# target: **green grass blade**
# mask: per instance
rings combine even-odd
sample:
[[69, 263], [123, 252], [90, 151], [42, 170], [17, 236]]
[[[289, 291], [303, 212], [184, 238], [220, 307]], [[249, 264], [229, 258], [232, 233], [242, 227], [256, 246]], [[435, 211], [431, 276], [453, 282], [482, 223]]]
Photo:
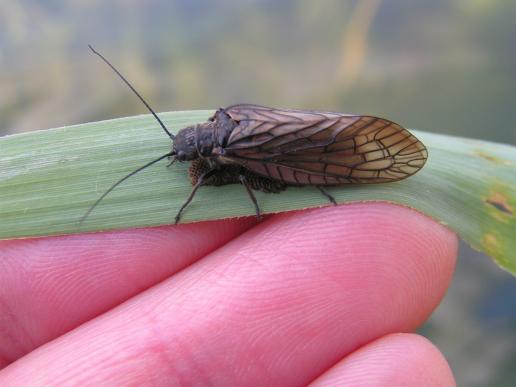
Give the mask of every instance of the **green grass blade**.
[[[39, 236], [157, 225], [170, 223], [191, 189], [188, 177], [188, 164], [175, 163], [172, 167], [166, 169], [166, 161], [160, 162], [123, 183], [98, 206], [80, 227], [79, 220], [95, 200], [114, 182], [129, 172], [170, 150], [170, 142], [151, 116], [145, 115], [29, 133], [0, 138], [0, 238]], [[329, 190], [339, 202], [366, 201], [389, 201], [415, 208], [453, 229], [470, 245], [492, 257], [504, 269], [516, 274], [516, 148], [507, 145], [413, 131], [429, 148], [429, 160], [421, 172], [406, 180], [390, 184], [334, 187]], [[188, 222], [254, 214], [254, 208], [241, 185], [202, 187], [181, 220]], [[327, 201], [314, 187], [290, 188], [280, 195], [255, 193], [264, 214], [325, 205]], [[191, 124], [204, 121], [212, 111], [185, 111], [159, 114], [173, 132]]]

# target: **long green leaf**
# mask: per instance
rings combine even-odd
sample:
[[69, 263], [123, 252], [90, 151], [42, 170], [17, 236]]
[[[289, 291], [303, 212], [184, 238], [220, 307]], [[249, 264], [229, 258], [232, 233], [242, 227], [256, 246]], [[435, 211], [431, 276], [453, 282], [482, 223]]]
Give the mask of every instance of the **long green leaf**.
[[[151, 116], [145, 115], [79, 125], [0, 138], [0, 238], [26, 237], [169, 224], [191, 189], [188, 177], [188, 164], [176, 163], [168, 169], [164, 160], [123, 183], [96, 208], [81, 226], [78, 222], [92, 203], [114, 182], [127, 173], [170, 150], [170, 142]], [[429, 160], [421, 172], [406, 180], [390, 184], [334, 187], [329, 189], [340, 203], [359, 201], [388, 201], [408, 206], [428, 215], [453, 229], [470, 245], [492, 257], [504, 269], [516, 274], [516, 148], [507, 145], [413, 131], [429, 148]], [[240, 185], [202, 187], [181, 220], [187, 222], [252, 215], [255, 209]], [[280, 195], [255, 193], [264, 214], [327, 205], [327, 201], [314, 187], [290, 188]], [[212, 111], [187, 111], [161, 114], [162, 119], [174, 131], [206, 119]]]

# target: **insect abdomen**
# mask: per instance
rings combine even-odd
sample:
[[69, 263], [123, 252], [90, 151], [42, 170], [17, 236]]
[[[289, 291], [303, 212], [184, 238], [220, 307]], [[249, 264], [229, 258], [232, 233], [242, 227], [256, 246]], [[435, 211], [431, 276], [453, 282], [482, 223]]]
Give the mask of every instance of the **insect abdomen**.
[[[230, 184], [241, 184], [240, 177], [242, 174], [253, 189], [269, 193], [277, 193], [287, 188], [285, 183], [263, 177], [239, 165], [233, 164], [228, 165], [220, 165], [217, 173], [211, 176], [204, 181], [203, 185], [220, 186]], [[189, 172], [192, 185], [197, 184], [199, 177], [210, 171], [211, 168], [207, 162], [202, 159], [198, 159], [193, 161], [192, 161]]]

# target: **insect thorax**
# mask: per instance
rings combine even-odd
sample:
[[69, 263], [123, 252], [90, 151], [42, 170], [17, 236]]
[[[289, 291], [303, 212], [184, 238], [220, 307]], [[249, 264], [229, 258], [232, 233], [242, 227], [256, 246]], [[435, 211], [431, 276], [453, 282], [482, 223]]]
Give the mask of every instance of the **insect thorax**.
[[206, 158], [212, 156], [214, 148], [221, 149], [224, 147], [232, 131], [239, 124], [233, 120], [225, 113], [223, 109], [219, 109], [207, 122], [184, 128], [178, 132], [174, 140], [172, 148], [176, 155], [176, 158], [180, 161], [189, 161], [194, 160], [200, 157]]

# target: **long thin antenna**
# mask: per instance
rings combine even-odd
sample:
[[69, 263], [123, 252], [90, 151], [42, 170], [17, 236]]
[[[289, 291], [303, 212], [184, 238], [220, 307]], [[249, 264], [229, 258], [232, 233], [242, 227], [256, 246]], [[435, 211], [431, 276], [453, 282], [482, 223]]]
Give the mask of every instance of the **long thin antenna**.
[[81, 225], [84, 221], [97, 206], [108, 194], [120, 184], [126, 180], [139, 172], [156, 163], [162, 160], [167, 157], [171, 156], [175, 154], [174, 152], [170, 152], [144, 165], [133, 171], [119, 180], [115, 183], [97, 199], [97, 200], [88, 210], [83, 216], [78, 224]]
[[138, 92], [118, 70], [101, 54], [94, 49], [91, 45], [88, 45], [91, 51], [98, 56], [118, 75], [123, 81], [134, 93], [142, 102], [152, 114], [159, 123], [168, 136], [173, 140], [176, 137], [169, 131], [161, 120], [150, 106]]

